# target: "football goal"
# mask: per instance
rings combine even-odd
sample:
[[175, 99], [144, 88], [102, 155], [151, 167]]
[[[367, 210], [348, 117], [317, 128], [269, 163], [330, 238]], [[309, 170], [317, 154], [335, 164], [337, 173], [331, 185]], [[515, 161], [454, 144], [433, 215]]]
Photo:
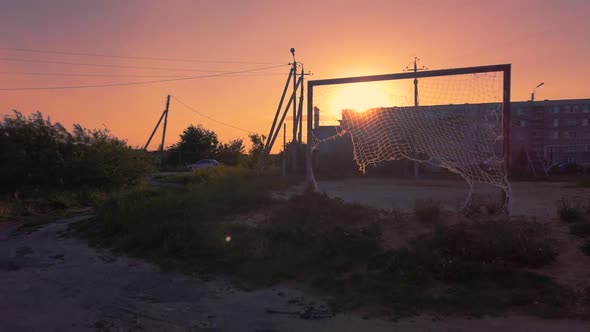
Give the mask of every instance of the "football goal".
[[441, 169], [458, 175], [468, 184], [469, 192], [464, 204], [468, 205], [475, 184], [481, 183], [499, 188], [502, 193], [502, 204], [505, 209], [510, 198], [510, 187], [507, 173], [510, 161], [510, 98], [511, 64], [497, 65], [367, 76], [314, 80], [308, 81], [307, 118], [307, 141], [306, 176], [309, 183], [317, 187], [314, 171], [317, 150], [327, 151], [340, 148], [332, 143], [345, 135], [351, 143], [350, 158], [354, 160], [358, 171], [364, 173], [370, 167], [388, 161], [407, 160], [430, 169]]

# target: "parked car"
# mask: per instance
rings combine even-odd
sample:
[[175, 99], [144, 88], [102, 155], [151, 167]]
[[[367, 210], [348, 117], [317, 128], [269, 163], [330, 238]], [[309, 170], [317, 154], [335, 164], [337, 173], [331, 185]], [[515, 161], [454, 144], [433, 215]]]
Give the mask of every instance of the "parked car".
[[549, 167], [548, 169], [548, 173], [551, 174], [570, 174], [568, 175], [577, 174], [583, 174], [584, 172], [584, 167], [581, 165], [576, 163], [570, 162], [566, 162], [568, 163], [561, 163], [555, 164]]
[[221, 165], [219, 162], [213, 159], [203, 159], [201, 160], [200, 160], [195, 163], [187, 165], [187, 169], [188, 168], [192, 170], [207, 168], [213, 167], [217, 167]]

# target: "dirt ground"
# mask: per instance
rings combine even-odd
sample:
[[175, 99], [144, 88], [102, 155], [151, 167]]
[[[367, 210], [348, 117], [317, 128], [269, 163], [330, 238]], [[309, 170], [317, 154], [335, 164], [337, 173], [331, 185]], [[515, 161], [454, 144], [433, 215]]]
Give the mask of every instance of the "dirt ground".
[[[44, 220], [38, 224], [4, 223], [0, 230], [0, 331], [20, 332], [25, 331], [250, 331], [254, 332], [293, 331], [486, 331], [590, 331], [590, 321], [550, 320], [519, 316], [491, 317], [473, 319], [462, 317], [435, 318], [428, 316], [399, 320], [369, 318], [350, 314], [337, 314], [331, 318], [315, 319], [300, 314], [311, 308], [321, 313], [327, 306], [320, 300], [297, 285], [291, 284], [266, 289], [250, 290], [236, 289], [227, 279], [203, 275], [192, 276], [160, 271], [157, 267], [131, 258], [114, 255], [108, 251], [98, 250], [66, 232], [70, 224], [89, 216], [54, 221]], [[590, 258], [580, 254], [576, 241], [572, 242], [563, 223], [555, 222], [555, 201], [562, 197], [589, 197], [588, 189], [567, 188], [561, 183], [517, 183], [513, 185], [514, 201], [513, 213], [534, 215], [550, 224], [560, 241], [562, 258], [544, 272], [569, 285], [583, 287], [590, 279]], [[414, 199], [439, 197], [453, 206], [464, 194], [464, 187], [453, 182], [422, 183], [418, 186], [412, 182], [386, 181], [382, 179], [355, 179], [353, 180], [320, 182], [320, 187], [331, 195], [381, 208], [412, 206]]]
[[[114, 255], [110, 252], [93, 249], [81, 240], [67, 235], [68, 224], [87, 217], [78, 217], [29, 227], [13, 224], [0, 232], [0, 331], [14, 332], [29, 331], [250, 331], [254, 332], [291, 331], [534, 331], [590, 331], [590, 322], [566, 320], [547, 320], [518, 316], [473, 319], [457, 317], [442, 319], [424, 316], [396, 321], [341, 314], [322, 319], [306, 319], [298, 314], [309, 308], [325, 308], [324, 303], [295, 285], [288, 285], [251, 291], [237, 289], [227, 280], [205, 276], [189, 276], [161, 271], [152, 265], [133, 259]], [[283, 314], [269, 313], [269, 309]]]
[[[404, 210], [411, 210], [416, 199], [430, 199], [441, 202], [445, 207], [454, 211], [463, 204], [468, 192], [468, 187], [465, 182], [445, 180], [405, 180], [386, 178], [370, 178], [353, 178], [341, 180], [318, 181], [319, 189], [334, 197], [339, 197], [347, 201], [384, 209], [397, 208]], [[554, 182], [511, 182], [512, 195], [509, 207], [511, 215], [521, 215], [534, 216], [540, 219], [556, 218], [556, 203], [561, 197], [590, 199], [590, 188], [578, 188], [569, 183]], [[474, 193], [496, 198], [500, 201], [501, 194], [499, 188], [487, 185], [479, 185], [474, 188]]]

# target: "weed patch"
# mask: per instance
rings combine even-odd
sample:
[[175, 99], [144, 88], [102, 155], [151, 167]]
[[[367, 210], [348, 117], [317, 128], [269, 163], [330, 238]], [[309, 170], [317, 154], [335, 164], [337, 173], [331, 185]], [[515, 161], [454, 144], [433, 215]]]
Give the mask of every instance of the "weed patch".
[[581, 237], [586, 237], [590, 236], [590, 222], [585, 222], [583, 223], [578, 223], [570, 225], [570, 230], [571, 234]]
[[[328, 198], [325, 194], [308, 192], [303, 195], [293, 197], [285, 204], [275, 210], [268, 220], [251, 231], [257, 233], [257, 240], [250, 240], [254, 235], [245, 236], [248, 240], [241, 249], [248, 248], [250, 257], [261, 258], [261, 262], [249, 261], [246, 265], [253, 264], [259, 269], [271, 275], [284, 274], [299, 276], [306, 275], [300, 271], [322, 272], [333, 271], [343, 272], [351, 269], [380, 250], [379, 243], [381, 232], [379, 224], [379, 212], [359, 205], [345, 203], [341, 200]], [[276, 261], [277, 266], [259, 264]]]
[[113, 192], [106, 191], [93, 188], [76, 187], [78, 188], [46, 190], [38, 190], [26, 192], [22, 192], [16, 197], [6, 195], [0, 202], [0, 217], [28, 216], [38, 214], [43, 214], [52, 212], [91, 206], [95, 207], [106, 201]]
[[478, 217], [493, 216], [497, 215], [501, 212], [502, 204], [496, 199], [490, 196], [478, 195], [474, 194], [471, 199], [468, 205], [464, 209], [459, 209], [463, 215], [470, 218], [474, 217]]
[[559, 200], [557, 206], [557, 211], [560, 219], [566, 222], [574, 222], [579, 221], [583, 219], [584, 210], [583, 205], [580, 201], [568, 200], [564, 198]]
[[[459, 311], [474, 314], [489, 313], [513, 305], [530, 305], [534, 303], [555, 304], [564, 305], [568, 302], [567, 291], [549, 279], [524, 269], [545, 266], [555, 261], [556, 253], [545, 236], [543, 226], [531, 223], [509, 223], [500, 221], [461, 224], [439, 229], [416, 240], [410, 247], [385, 252], [372, 258], [368, 267], [375, 277], [372, 281], [374, 289], [369, 290], [363, 287], [363, 291], [374, 295], [380, 303], [389, 303], [396, 307], [402, 307], [409, 304], [409, 310]], [[408, 303], [400, 302], [404, 297]]]
[[590, 176], [583, 176], [585, 177], [580, 177], [576, 182], [576, 186], [584, 188], [590, 188]]
[[[254, 242], [240, 240], [254, 234], [251, 230], [226, 221], [232, 216], [263, 208], [272, 202], [271, 191], [283, 185], [280, 179], [256, 177], [243, 170], [211, 170], [203, 171], [199, 181], [195, 180], [183, 190], [168, 191], [144, 189], [120, 195], [110, 200], [99, 208], [95, 222], [79, 226], [79, 230], [97, 240], [102, 244], [135, 255], [149, 258], [161, 262], [176, 260], [187, 269], [198, 264], [221, 268], [225, 262], [249, 258], [242, 253], [249, 253]], [[226, 236], [231, 236], [231, 241], [226, 242]]]
[[440, 219], [441, 209], [440, 202], [429, 200], [416, 200], [414, 204], [414, 213], [417, 219], [423, 222], [432, 223], [436, 222]]

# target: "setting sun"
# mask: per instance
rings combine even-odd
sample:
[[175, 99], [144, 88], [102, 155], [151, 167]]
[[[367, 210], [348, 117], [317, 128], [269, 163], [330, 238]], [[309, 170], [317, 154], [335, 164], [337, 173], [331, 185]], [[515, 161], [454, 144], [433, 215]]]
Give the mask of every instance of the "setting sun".
[[343, 109], [352, 109], [358, 111], [364, 111], [373, 108], [391, 106], [393, 101], [387, 92], [384, 86], [373, 84], [351, 84], [340, 88], [336, 91], [330, 106], [332, 112], [339, 115]]

